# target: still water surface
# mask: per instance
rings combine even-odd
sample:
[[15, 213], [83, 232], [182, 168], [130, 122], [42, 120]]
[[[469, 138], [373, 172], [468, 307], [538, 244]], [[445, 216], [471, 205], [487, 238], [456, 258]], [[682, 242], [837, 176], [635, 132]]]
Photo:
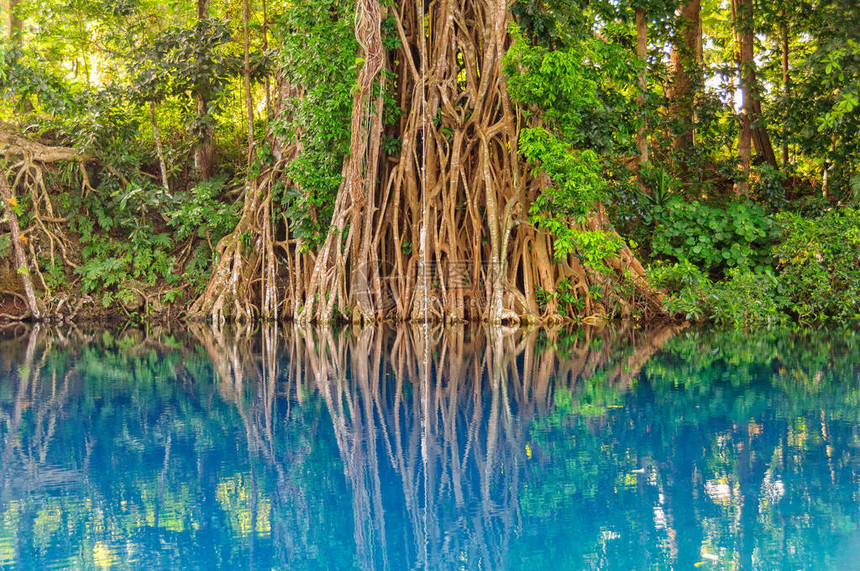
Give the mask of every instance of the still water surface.
[[19, 326], [0, 332], [0, 569], [529, 569], [857, 569], [860, 562], [860, 337], [852, 331], [747, 333], [698, 330], [585, 330], [531, 334], [478, 328], [441, 330], [264, 330], [242, 335], [203, 327], [96, 332]]

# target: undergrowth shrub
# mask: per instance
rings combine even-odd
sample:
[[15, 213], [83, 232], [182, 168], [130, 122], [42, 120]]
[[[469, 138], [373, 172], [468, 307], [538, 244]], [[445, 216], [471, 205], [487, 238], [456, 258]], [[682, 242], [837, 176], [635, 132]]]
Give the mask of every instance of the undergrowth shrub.
[[727, 271], [727, 279], [717, 282], [711, 281], [699, 268], [687, 261], [678, 263], [654, 265], [648, 270], [653, 284], [668, 293], [664, 306], [673, 316], [689, 320], [710, 320], [720, 324], [741, 327], [774, 325], [783, 323], [788, 319], [783, 310], [785, 304], [778, 279], [771, 270], [755, 271], [747, 267], [733, 268]]
[[779, 278], [785, 290], [789, 310], [801, 320], [807, 321], [812, 320], [860, 318], [860, 210], [845, 207], [832, 210], [816, 218], [803, 218], [797, 214], [785, 213], [778, 216], [781, 227], [781, 238], [773, 251], [778, 260]]
[[682, 261], [670, 264], [658, 262], [648, 268], [648, 276], [655, 287], [664, 291], [668, 294], [664, 301], [665, 308], [672, 315], [676, 317], [691, 320], [702, 320], [710, 317], [710, 304], [709, 293], [712, 286], [711, 280], [696, 266], [684, 258]]
[[668, 294], [665, 303], [667, 310], [678, 318], [713, 321], [732, 326], [763, 326], [786, 323], [791, 317], [802, 323], [836, 320], [860, 319], [860, 210], [842, 207], [813, 218], [805, 218], [793, 213], [783, 213], [774, 218], [779, 239], [770, 252], [778, 261], [776, 269], [743, 265], [728, 269], [722, 281], [712, 281], [707, 274], [686, 258], [674, 263], [657, 262], [649, 268], [649, 275], [654, 285]]
[[655, 255], [681, 261], [686, 259], [713, 276], [723, 275], [728, 268], [746, 266], [762, 271], [771, 264], [769, 253], [772, 238], [773, 223], [762, 208], [753, 204], [729, 203], [724, 207], [712, 206], [695, 201], [673, 200], [665, 205], [654, 209], [654, 216], [659, 222], [653, 237], [652, 250]]
[[756, 272], [746, 267], [730, 269], [727, 273], [727, 279], [712, 285], [709, 290], [711, 319], [720, 324], [739, 326], [764, 326], [784, 323], [788, 317], [782, 310], [784, 305], [779, 281], [771, 271]]

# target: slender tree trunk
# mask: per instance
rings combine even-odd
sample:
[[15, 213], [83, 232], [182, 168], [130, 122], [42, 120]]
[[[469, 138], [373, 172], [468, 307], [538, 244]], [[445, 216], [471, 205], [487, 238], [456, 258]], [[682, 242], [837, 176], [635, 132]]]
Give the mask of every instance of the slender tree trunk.
[[751, 168], [752, 124], [752, 116], [753, 112], [751, 88], [754, 82], [753, 65], [753, 44], [754, 40], [752, 0], [732, 0], [732, 8], [734, 24], [734, 32], [739, 45], [739, 65], [741, 81], [742, 97], [741, 122], [738, 143], [739, 177], [735, 185], [735, 193], [745, 196], [749, 191], [749, 177]]
[[[267, 0], [262, 0], [262, 15], [263, 19], [262, 26], [262, 48], [264, 55], [268, 50], [268, 19]], [[265, 86], [266, 108], [267, 116], [271, 116], [272, 109], [271, 92], [271, 83], [268, 73], [265, 77]]]
[[694, 126], [695, 122], [694, 105], [695, 93], [701, 89], [700, 65], [702, 60], [702, 43], [701, 0], [690, 0], [680, 8], [680, 36], [673, 44], [670, 56], [673, 70], [673, 81], [671, 94], [673, 115], [685, 123], [683, 132], [675, 137], [675, 148], [691, 148], [694, 143]]
[[196, 0], [196, 14], [198, 21], [203, 20], [209, 18], [209, 6], [210, 0]]
[[35, 320], [42, 319], [42, 308], [36, 297], [29, 271], [29, 265], [22, 244], [22, 237], [17, 215], [14, 210], [15, 200], [4, 174], [0, 172], [0, 194], [6, 213], [10, 229], [15, 261], [16, 272], [21, 280], [29, 310]]
[[[783, 107], [785, 111], [785, 122], [787, 123], [789, 111], [788, 101], [789, 97], [789, 46], [788, 27], [784, 22], [781, 27], [781, 53], [782, 75], [784, 98]], [[782, 153], [782, 160], [783, 168], [789, 167], [789, 151], [787, 137], [787, 128], [784, 124], [783, 130]]]
[[17, 8], [21, 1], [22, 0], [6, 0], [7, 18], [7, 39], [12, 43], [19, 46], [22, 42], [23, 22], [17, 13]]
[[249, 157], [252, 155], [254, 146], [254, 121], [253, 98], [251, 90], [250, 56], [249, 35], [249, 23], [250, 13], [249, 0], [243, 0], [243, 34], [244, 76], [245, 98], [247, 117], [248, 141], [248, 153]]
[[754, 47], [755, 33], [753, 0], [733, 0], [733, 9], [735, 32], [739, 42], [739, 64], [743, 102], [738, 150], [742, 180], [736, 184], [736, 193], [747, 194], [749, 190], [749, 177], [751, 169], [751, 153], [754, 146], [756, 154], [775, 167], [777, 166], [776, 159], [770, 138], [764, 125], [759, 123], [762, 117], [761, 101], [758, 94], [754, 56]]
[[[211, 176], [212, 167], [214, 160], [213, 130], [207, 126], [197, 143], [195, 151], [195, 168], [199, 171], [202, 182], [208, 181]], [[196, 98], [198, 121], [207, 121], [208, 109], [208, 103], [202, 95], [197, 95]]]
[[647, 30], [646, 13], [643, 8], [636, 8], [635, 12], [637, 40], [637, 56], [643, 62], [643, 66], [639, 74], [639, 85], [640, 93], [637, 97], [637, 104], [641, 113], [643, 118], [642, 123], [637, 132], [637, 145], [639, 152], [639, 161], [640, 165], [648, 164], [649, 158], [648, 131], [647, 112], [645, 108], [646, 103], [647, 81]]
[[166, 165], [159, 128], [156, 115], [156, 109], [154, 101], [150, 101], [149, 106], [150, 114], [157, 154], [159, 161], [160, 170], [163, 188], [169, 192], [169, 186]]
[[[214, 134], [211, 127], [207, 126], [197, 142], [195, 150], [195, 166], [200, 174], [201, 180], [206, 181], [210, 180], [214, 154], [214, 145], [213, 140]], [[196, 95], [197, 118], [198, 122], [205, 122], [208, 124], [208, 102], [202, 93]], [[209, 18], [209, 0], [197, 0], [197, 15], [198, 21]]]
[[752, 106], [753, 110], [752, 121], [752, 130], [754, 146], [757, 156], [761, 157], [768, 163], [774, 167], [778, 166], [770, 137], [765, 125], [760, 122], [763, 117], [762, 107], [760, 98], [758, 98], [757, 89], [753, 88], [752, 92], [754, 97]]

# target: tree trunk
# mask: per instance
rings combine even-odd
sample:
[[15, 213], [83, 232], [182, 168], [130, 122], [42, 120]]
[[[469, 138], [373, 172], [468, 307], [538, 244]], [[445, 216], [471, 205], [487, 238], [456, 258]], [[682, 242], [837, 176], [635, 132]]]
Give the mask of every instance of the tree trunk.
[[[196, 95], [197, 122], [207, 124], [202, 133], [198, 133], [199, 138], [196, 145], [195, 150], [194, 162], [196, 168], [199, 172], [202, 181], [207, 181], [211, 178], [211, 173], [214, 157], [214, 134], [209, 122], [208, 100], [201, 93]], [[209, 18], [209, 0], [197, 0], [197, 16], [198, 20], [203, 20]]]
[[30, 277], [30, 270], [22, 244], [22, 238], [17, 215], [14, 210], [16, 201], [12, 194], [4, 173], [0, 173], [0, 195], [6, 212], [11, 234], [11, 239], [14, 253], [16, 272], [19, 276], [24, 290], [28, 308], [33, 319], [38, 320], [42, 318], [42, 306], [36, 297], [32, 281]]
[[646, 13], [643, 8], [636, 8], [635, 13], [636, 22], [637, 44], [636, 52], [638, 57], [642, 62], [642, 68], [639, 74], [639, 86], [640, 92], [637, 98], [637, 105], [642, 115], [642, 123], [637, 132], [637, 145], [639, 152], [639, 165], [646, 165], [649, 161], [648, 128], [646, 105], [647, 79], [647, 30]]
[[743, 101], [738, 149], [741, 180], [736, 183], [736, 193], [746, 195], [749, 191], [749, 178], [751, 170], [751, 153], [753, 146], [757, 155], [773, 166], [778, 167], [770, 138], [765, 126], [760, 123], [762, 116], [761, 102], [758, 94], [754, 53], [755, 30], [753, 0], [733, 0], [733, 13], [735, 32], [739, 45], [739, 69]]
[[751, 165], [753, 99], [751, 89], [754, 83], [753, 54], [754, 31], [753, 26], [753, 11], [752, 0], [732, 0], [732, 7], [734, 26], [734, 33], [739, 46], [739, 70], [741, 79], [742, 103], [740, 129], [738, 143], [739, 177], [735, 184], [735, 192], [740, 195], [747, 195], [749, 191], [749, 180]]
[[[784, 22], [781, 27], [781, 53], [782, 75], [783, 89], [784, 97], [783, 106], [785, 113], [785, 120], [787, 124], [789, 113], [789, 107], [788, 103], [789, 97], [789, 44], [788, 27]], [[788, 130], [784, 124], [783, 130], [782, 153], [782, 160], [783, 168], [786, 169], [789, 165]]]
[[752, 91], [755, 97], [753, 101], [752, 130], [754, 146], [757, 155], [776, 168], [778, 166], [770, 137], [765, 125], [760, 122], [763, 117], [761, 101], [758, 97], [757, 89], [754, 87]]
[[243, 45], [244, 67], [243, 71], [244, 78], [245, 98], [247, 117], [248, 147], [248, 156], [251, 157], [254, 149], [254, 119], [253, 98], [251, 90], [250, 56], [249, 53], [249, 23], [250, 13], [249, 0], [243, 0]]
[[[262, 49], [263, 53], [268, 53], [268, 15], [267, 0], [262, 0], [262, 39]], [[267, 117], [270, 117], [272, 112], [272, 102], [271, 83], [269, 74], [266, 74], [264, 79], [265, 91], [265, 100]]]
[[150, 101], [149, 104], [150, 116], [154, 134], [154, 140], [156, 145], [156, 149], [159, 162], [162, 184], [165, 190], [169, 193], [169, 186], [166, 165], [163, 152], [161, 137], [156, 115], [156, 109], [154, 101]]
[[671, 100], [672, 114], [683, 123], [683, 131], [675, 137], [675, 148], [681, 149], [693, 147], [695, 141], [694, 128], [695, 123], [694, 104], [695, 95], [701, 88], [702, 81], [700, 70], [702, 59], [702, 43], [701, 0], [689, 0], [681, 9], [679, 16], [680, 38], [676, 37], [671, 50], [672, 78]]
[[6, 0], [7, 18], [7, 38], [13, 45], [21, 45], [22, 41], [23, 26], [23, 22], [17, 13], [17, 8], [21, 1], [22, 0]]

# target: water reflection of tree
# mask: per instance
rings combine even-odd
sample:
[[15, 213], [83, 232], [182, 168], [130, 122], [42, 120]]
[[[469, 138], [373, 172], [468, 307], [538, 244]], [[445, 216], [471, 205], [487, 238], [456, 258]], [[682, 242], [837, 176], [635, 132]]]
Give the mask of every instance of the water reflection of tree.
[[857, 517], [849, 514], [858, 507], [852, 488], [858, 477], [856, 460], [860, 444], [855, 428], [860, 417], [860, 336], [856, 331], [804, 332], [777, 330], [760, 336], [738, 331], [685, 333], [671, 340], [663, 357], [649, 363], [644, 371], [653, 408], [635, 407], [644, 414], [634, 422], [650, 435], [649, 453], [658, 465], [668, 468], [662, 476], [671, 488], [670, 498], [676, 503], [676, 525], [687, 532], [679, 537], [677, 561], [693, 563], [709, 557], [735, 567], [842, 568], [835, 555], [839, 540], [844, 540], [846, 530], [857, 526]]
[[734, 333], [651, 331], [526, 332], [468, 328], [333, 331], [269, 328], [239, 333], [198, 325], [189, 337], [167, 330], [129, 330], [116, 335], [31, 329], [0, 343], [0, 521], [0, 559], [26, 567], [45, 567], [51, 553], [75, 553], [84, 567], [109, 562], [133, 566], [197, 566], [213, 560], [223, 565], [298, 568], [453, 568], [598, 567], [637, 561], [658, 568], [704, 565], [741, 568], [784, 561], [797, 568], [827, 567], [820, 548], [850, 534], [857, 521], [854, 493], [860, 444], [855, 428], [860, 417], [858, 335], [848, 332], [810, 335], [782, 332], [755, 337]]
[[[324, 515], [308, 513], [312, 501], [307, 490], [308, 479], [320, 475], [304, 471], [308, 461], [291, 447], [279, 446], [270, 418], [293, 418], [287, 409], [294, 403], [321, 400], [332, 428], [351, 504], [356, 563], [365, 568], [446, 567], [456, 566], [506, 568], [510, 542], [522, 531], [520, 500], [530, 421], [552, 409], [556, 395], [576, 395], [598, 384], [586, 380], [598, 376], [603, 394], [592, 403], [596, 411], [623, 392], [648, 357], [666, 340], [668, 333], [651, 334], [584, 330], [575, 335], [455, 328], [425, 332], [422, 328], [390, 330], [366, 329], [353, 331], [295, 330], [286, 335], [283, 354], [268, 339], [278, 339], [264, 330], [262, 347], [257, 336], [230, 342], [223, 332], [194, 331], [223, 380], [220, 393], [240, 409], [250, 450], [260, 451], [277, 474], [279, 545], [300, 547], [286, 550], [283, 563], [295, 566], [306, 557], [308, 545], [321, 544], [316, 524]], [[239, 388], [252, 376], [261, 379], [251, 398]], [[276, 392], [286, 399], [271, 398]]]

